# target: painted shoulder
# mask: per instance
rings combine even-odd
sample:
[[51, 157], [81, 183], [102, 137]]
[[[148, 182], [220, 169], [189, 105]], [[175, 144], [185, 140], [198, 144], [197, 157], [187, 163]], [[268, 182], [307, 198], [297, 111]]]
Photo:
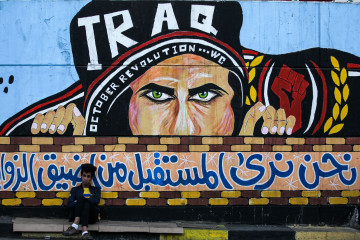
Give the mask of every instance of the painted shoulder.
[[359, 112], [358, 105], [359, 98], [356, 94], [352, 94], [354, 90], [359, 88], [360, 72], [360, 58], [354, 55], [337, 50], [316, 48], [297, 52], [279, 55], [271, 55], [262, 53], [247, 49], [243, 50], [243, 56], [246, 62], [246, 67], [248, 71], [248, 93], [246, 96], [246, 105], [252, 105], [258, 101], [262, 102], [266, 105], [273, 105], [276, 109], [281, 108], [285, 109], [287, 116], [292, 115], [296, 117], [297, 121], [294, 129], [294, 133], [300, 135], [319, 136], [355, 134], [354, 129], [354, 117], [360, 117], [356, 112]]

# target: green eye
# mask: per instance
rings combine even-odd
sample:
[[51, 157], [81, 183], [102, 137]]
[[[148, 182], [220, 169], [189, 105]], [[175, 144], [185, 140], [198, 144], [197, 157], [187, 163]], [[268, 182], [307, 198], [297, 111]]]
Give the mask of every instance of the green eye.
[[208, 92], [206, 91], [204, 92], [199, 93], [199, 97], [202, 98], [206, 98], [208, 96]]
[[194, 101], [203, 102], [203, 103], [212, 101], [214, 99], [220, 96], [222, 96], [222, 94], [215, 91], [207, 90], [205, 90], [201, 92], [198, 92], [189, 98], [189, 100]]
[[141, 95], [142, 96], [144, 96], [150, 100], [157, 103], [164, 103], [169, 101], [175, 98], [166, 93], [159, 90], [149, 89], [150, 90], [146, 92]]
[[162, 94], [163, 93], [155, 90], [153, 91], [152, 92], [152, 96], [156, 99], [161, 98]]

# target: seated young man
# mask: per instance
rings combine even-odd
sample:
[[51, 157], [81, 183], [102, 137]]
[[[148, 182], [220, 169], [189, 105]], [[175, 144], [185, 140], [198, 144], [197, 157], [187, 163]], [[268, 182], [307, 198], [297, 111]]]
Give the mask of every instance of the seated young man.
[[83, 225], [82, 226], [82, 239], [94, 239], [87, 230], [89, 223], [94, 223], [98, 221], [99, 206], [98, 206], [100, 199], [101, 192], [100, 187], [95, 187], [91, 185], [91, 183], [95, 174], [96, 167], [91, 164], [86, 163], [81, 165], [81, 175], [82, 183], [78, 186], [72, 188], [70, 194], [68, 201], [69, 214], [70, 220], [68, 221], [73, 221], [73, 223], [62, 235], [69, 236], [78, 234], [79, 230], [79, 224]]

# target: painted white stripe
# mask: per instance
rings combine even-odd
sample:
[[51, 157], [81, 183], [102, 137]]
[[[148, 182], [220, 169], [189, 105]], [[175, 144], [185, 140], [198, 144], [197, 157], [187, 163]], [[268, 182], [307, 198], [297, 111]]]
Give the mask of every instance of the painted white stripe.
[[128, 86], [120, 92], [112, 102], [110, 105], [108, 110], [107, 113], [108, 114], [110, 110], [112, 107], [112, 106], [115, 102], [123, 93], [124, 92], [131, 86]]
[[29, 120], [32, 118], [36, 118], [34, 117], [39, 113], [43, 114], [49, 111], [50, 110], [54, 110], [58, 108], [60, 106], [64, 106], [68, 103], [69, 103], [74, 100], [78, 99], [82, 97], [84, 97], [84, 92], [81, 93], [68, 100], [64, 102], [62, 102], [54, 106], [41, 111], [35, 113], [29, 117], [23, 120], [10, 129], [6, 134], [6, 136], [7, 136], [20, 125]]
[[244, 101], [243, 94], [243, 86], [240, 78], [235, 72], [231, 71], [229, 72], [231, 72], [237, 77], [240, 83], [241, 89], [241, 106], [243, 106], [243, 99]]
[[86, 125], [84, 133], [86, 136], [87, 123], [88, 123], [87, 119], [89, 118], [89, 109], [93, 102], [95, 98], [100, 92], [107, 83], [114, 78], [116, 74], [125, 68], [129, 66], [133, 62], [146, 54], [163, 46], [169, 45], [175, 43], [196, 43], [211, 47], [212, 48], [222, 53], [228, 57], [235, 67], [237, 67], [244, 76], [244, 73], [242, 69], [234, 59], [226, 52], [222, 49], [211, 43], [204, 40], [196, 39], [191, 39], [185, 38], [183, 39], [172, 39], [161, 43], [157, 45], [150, 48], [145, 49], [138, 53], [132, 56], [123, 63], [121, 67], [118, 68], [113, 72], [99, 85], [91, 96], [87, 105], [86, 114], [85, 121], [86, 119]]
[[268, 88], [270, 76], [272, 72], [273, 67], [275, 63], [273, 63], [268, 72], [265, 79], [264, 88], [264, 94], [265, 104], [266, 108], [267, 106], [271, 106], [270, 105], [268, 97]]
[[[314, 118], [317, 106], [318, 93], [318, 89], [317, 88], [316, 83], [312, 74], [311, 71], [307, 65], [306, 63], [305, 65], [306, 67], [310, 76], [311, 81], [312, 85], [312, 90], [313, 94], [311, 110], [310, 119], [307, 127], [305, 131], [304, 130], [304, 134], [309, 130], [314, 120]], [[302, 119], [297, 120], [298, 121]]]
[[351, 77], [356, 77], [360, 76], [360, 72], [352, 71], [348, 71], [348, 76]]
[[244, 59], [249, 60], [255, 59], [254, 58], [254, 56], [248, 55], [244, 55]]

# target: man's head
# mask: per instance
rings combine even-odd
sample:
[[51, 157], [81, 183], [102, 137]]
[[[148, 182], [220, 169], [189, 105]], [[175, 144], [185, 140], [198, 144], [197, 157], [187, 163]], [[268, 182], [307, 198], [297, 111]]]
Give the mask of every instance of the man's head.
[[81, 173], [82, 185], [86, 187], [90, 186], [91, 184], [91, 182], [95, 174], [97, 168], [91, 164], [87, 163], [81, 165]]
[[129, 111], [129, 122], [133, 135], [232, 135], [234, 127], [234, 113], [231, 106], [231, 102], [234, 95], [234, 91], [228, 83], [229, 70], [215, 63], [200, 56], [192, 54], [184, 54], [164, 60], [147, 71], [130, 85], [133, 92], [130, 102]]

